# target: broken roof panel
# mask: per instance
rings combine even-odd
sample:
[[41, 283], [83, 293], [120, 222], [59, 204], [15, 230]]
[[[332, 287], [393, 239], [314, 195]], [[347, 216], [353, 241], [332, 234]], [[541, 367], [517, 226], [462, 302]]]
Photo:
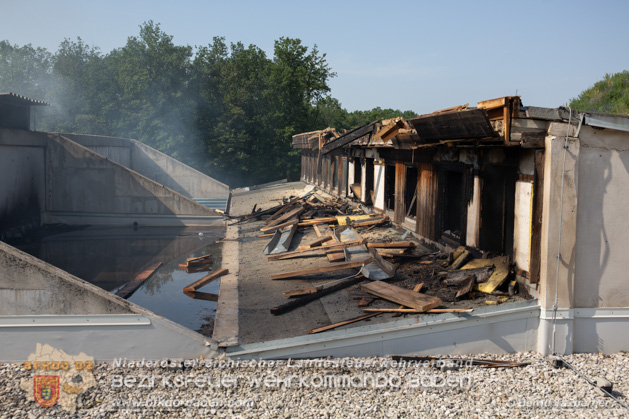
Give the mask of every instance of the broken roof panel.
[[356, 128], [325, 144], [321, 149], [322, 153], [325, 154], [329, 153], [337, 149], [347, 145], [364, 136], [369, 134], [372, 135], [376, 127], [376, 122], [373, 122], [364, 126]]
[[478, 139], [499, 136], [492, 127], [484, 111], [479, 109], [473, 109], [457, 112], [445, 113], [421, 116], [416, 118], [410, 119], [409, 122], [416, 130], [422, 142], [432, 142], [441, 140], [464, 139]]

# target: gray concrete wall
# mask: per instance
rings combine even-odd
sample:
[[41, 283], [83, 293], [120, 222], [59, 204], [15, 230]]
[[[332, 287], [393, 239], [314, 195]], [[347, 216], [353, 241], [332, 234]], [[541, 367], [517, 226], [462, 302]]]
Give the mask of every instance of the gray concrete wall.
[[22, 234], [22, 232], [39, 226], [42, 212], [44, 211], [44, 186], [45, 182], [44, 163], [44, 149], [47, 139], [45, 134], [26, 131], [6, 129], [0, 129], [0, 237], [9, 238]]
[[80, 279], [73, 276], [64, 271], [16, 249], [0, 241], [0, 269], [2, 273], [0, 277], [0, 315], [31, 315], [54, 314], [125, 314], [134, 312], [130, 303]]
[[77, 134], [61, 134], [65, 137], [84, 146], [101, 155], [183, 195], [190, 198], [228, 198], [230, 187], [136, 140], [120, 138]]
[[578, 193], [577, 234], [575, 272], [575, 287], [574, 306], [581, 308], [612, 307], [629, 307], [629, 285], [626, 280], [629, 269], [629, 259], [626, 254], [629, 247], [629, 225], [627, 209], [629, 208], [629, 133], [605, 129], [595, 129], [584, 125], [581, 130], [579, 137], [581, 145], [579, 154], [578, 177]]
[[0, 362], [24, 361], [39, 343], [47, 344], [70, 353], [84, 352], [98, 360], [110, 360], [116, 357], [125, 357], [129, 359], [189, 358], [217, 356], [216, 342], [86, 282], [6, 244], [0, 242], [0, 331]]
[[192, 198], [227, 198], [229, 195], [229, 187], [222, 183], [136, 140], [130, 140], [133, 145], [131, 149], [131, 168], [141, 174], [185, 196]]
[[50, 212], [75, 213], [139, 214], [154, 215], [194, 215], [205, 216], [218, 215], [214, 212], [179, 194], [153, 181], [118, 164], [104, 158], [89, 149], [58, 135], [52, 135], [46, 151], [46, 210]]

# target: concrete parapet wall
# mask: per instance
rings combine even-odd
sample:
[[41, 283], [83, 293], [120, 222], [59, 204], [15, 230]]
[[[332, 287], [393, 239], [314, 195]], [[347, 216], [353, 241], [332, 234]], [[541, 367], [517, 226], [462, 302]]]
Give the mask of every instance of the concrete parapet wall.
[[215, 212], [121, 165], [106, 159], [92, 151], [59, 135], [52, 135], [46, 151], [46, 211], [54, 212], [167, 215], [217, 215]]
[[93, 285], [4, 243], [0, 242], [0, 331], [0, 362], [23, 362], [39, 343], [46, 343], [70, 353], [83, 352], [100, 360], [110, 360], [116, 357], [125, 357], [129, 359], [154, 359], [180, 357], [190, 358], [216, 356], [216, 342]]
[[130, 140], [133, 145], [131, 152], [131, 165], [132, 169], [155, 181], [164, 185], [183, 195], [191, 198], [196, 197], [228, 198], [229, 192], [229, 186], [222, 183], [138, 141], [134, 140]]
[[71, 134], [61, 134], [65, 137], [101, 155], [183, 195], [190, 198], [227, 198], [229, 194], [229, 186], [222, 183], [136, 140], [91, 135]]
[[18, 250], [0, 241], [0, 269], [2, 273], [0, 277], [0, 315], [82, 314], [117, 314], [134, 313], [130, 303], [109, 293], [98, 287], [90, 284], [36, 258]]

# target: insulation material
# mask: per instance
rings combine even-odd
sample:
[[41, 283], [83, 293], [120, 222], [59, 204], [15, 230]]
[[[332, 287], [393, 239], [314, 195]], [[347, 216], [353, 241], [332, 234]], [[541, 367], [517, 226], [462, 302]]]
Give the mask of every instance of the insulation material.
[[532, 182], [519, 181], [516, 182], [514, 218], [514, 256], [515, 262], [518, 268], [528, 272], [529, 270], [529, 265], [531, 241], [532, 198]]

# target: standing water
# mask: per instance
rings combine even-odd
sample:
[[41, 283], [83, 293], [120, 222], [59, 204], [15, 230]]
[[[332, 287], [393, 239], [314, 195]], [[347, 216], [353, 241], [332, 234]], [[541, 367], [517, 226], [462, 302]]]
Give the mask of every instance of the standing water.
[[[222, 243], [216, 243], [224, 234], [224, 227], [174, 228], [155, 227], [117, 228], [90, 227], [79, 230], [49, 235], [16, 247], [32, 255], [110, 292], [114, 292], [133, 279], [135, 275], [157, 262], [163, 262], [161, 266], [128, 300], [155, 313], [207, 336], [212, 333], [217, 302], [193, 299], [183, 293], [183, 288], [208, 274], [208, 272], [188, 273], [177, 266], [188, 258], [211, 254], [215, 260], [211, 270], [219, 269], [221, 265]], [[219, 278], [199, 290], [203, 292], [218, 294], [220, 283]]]

